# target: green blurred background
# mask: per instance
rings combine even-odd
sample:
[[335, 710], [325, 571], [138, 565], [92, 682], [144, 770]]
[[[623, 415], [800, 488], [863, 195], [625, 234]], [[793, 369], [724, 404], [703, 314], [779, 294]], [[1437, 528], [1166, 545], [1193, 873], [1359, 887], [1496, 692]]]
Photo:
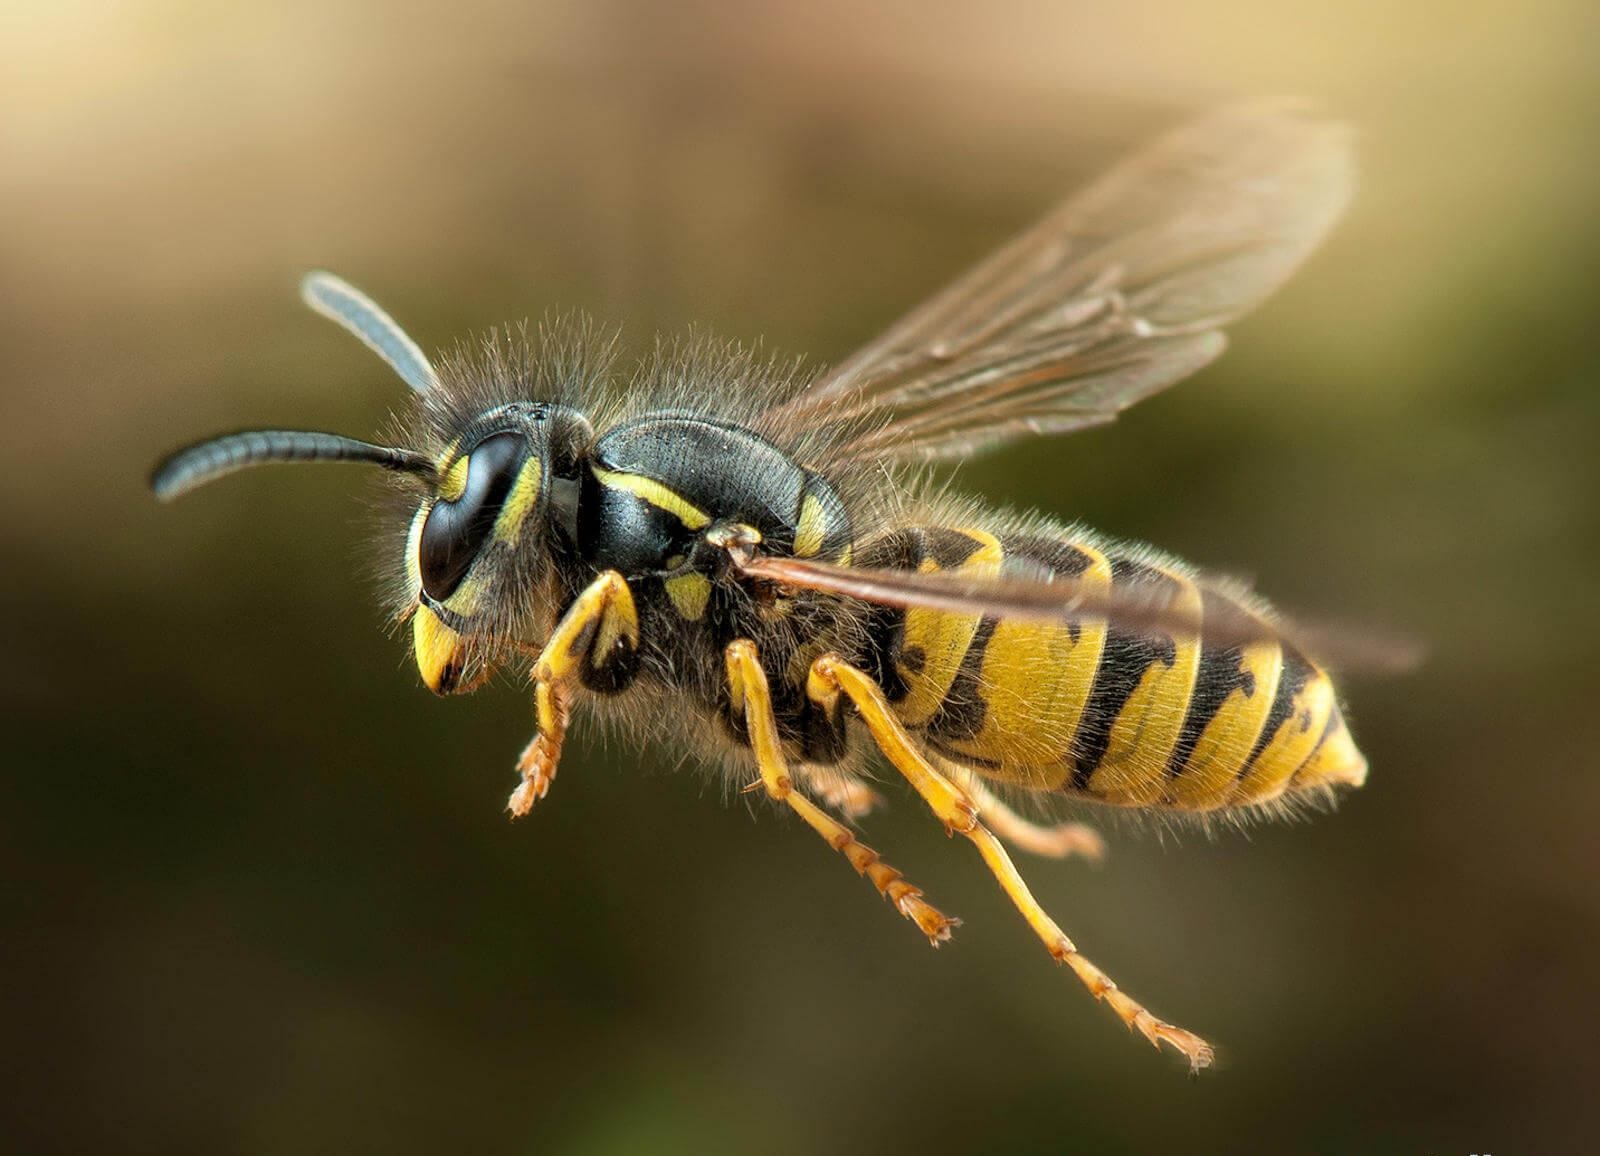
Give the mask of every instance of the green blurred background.
[[[1600, 240], [1600, 11], [1593, 3], [1119, 3], [665, 5], [12, 3], [0, 15], [0, 450], [11, 471], [0, 515], [4, 596], [0, 1125], [7, 1150], [212, 1152], [1572, 1152], [1592, 1136], [1600, 893], [1597, 631]], [[229, 427], [283, 423], [369, 434], [404, 392], [379, 362], [295, 301], [297, 276], [324, 265], [371, 289], [429, 349], [493, 323], [575, 306], [624, 325], [632, 349], [693, 323], [823, 360], [838, 357], [1135, 142], [1230, 97], [1305, 95], [1360, 126], [1363, 185], [1346, 225], [1210, 371], [1107, 430], [1022, 447], [962, 470], [961, 485], [1249, 574], [1287, 606], [1409, 628], [1429, 641], [1429, 664], [1404, 680], [1350, 679], [1345, 690], [1373, 778], [1335, 817], [1207, 839], [1114, 830], [1107, 865], [1025, 863], [1041, 896], [1093, 958], [1162, 1014], [1221, 1042], [1227, 1064], [1197, 1081], [1134, 1041], [1046, 959], [976, 861], [899, 791], [866, 834], [966, 926], [936, 955], [800, 825], [680, 773], [669, 756], [577, 738], [553, 795], [516, 826], [501, 813], [530, 706], [506, 685], [457, 702], [428, 697], [375, 608], [364, 479], [339, 471], [262, 472], [162, 510], [144, 492], [147, 466], [172, 444]]]

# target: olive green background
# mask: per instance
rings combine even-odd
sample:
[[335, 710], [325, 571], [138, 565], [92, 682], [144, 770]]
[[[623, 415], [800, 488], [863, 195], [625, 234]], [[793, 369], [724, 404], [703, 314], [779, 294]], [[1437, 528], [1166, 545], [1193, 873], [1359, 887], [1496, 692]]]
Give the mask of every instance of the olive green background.
[[[1016, 4], [559, 5], [28, 3], [0, 15], [0, 299], [4, 768], [0, 775], [0, 1129], [9, 1150], [196, 1153], [1571, 1152], [1592, 1135], [1600, 892], [1597, 765], [1600, 304], [1600, 16], [1585, 3]], [[297, 276], [326, 265], [373, 291], [430, 350], [493, 323], [578, 307], [623, 325], [631, 350], [690, 326], [835, 359], [1140, 139], [1221, 100], [1282, 93], [1305, 95], [1359, 126], [1363, 187], [1346, 224], [1213, 369], [1106, 430], [1025, 446], [962, 468], [959, 486], [1161, 545], [1256, 583], [1290, 608], [1402, 628], [1427, 639], [1429, 662], [1405, 679], [1348, 678], [1344, 692], [1373, 777], [1335, 816], [1208, 839], [1115, 828], [1107, 864], [1025, 862], [1040, 895], [1089, 954], [1159, 1013], [1219, 1041], [1225, 1063], [1197, 1081], [1134, 1040], [1047, 959], [976, 861], [899, 789], [865, 833], [965, 926], [936, 954], [801, 826], [647, 751], [578, 735], [551, 796], [518, 825], [501, 813], [530, 706], [509, 682], [462, 701], [428, 697], [375, 607], [367, 478], [340, 469], [258, 472], [160, 509], [143, 490], [147, 466], [171, 445], [225, 428], [281, 423], [370, 435], [405, 390], [369, 353], [297, 304]]]

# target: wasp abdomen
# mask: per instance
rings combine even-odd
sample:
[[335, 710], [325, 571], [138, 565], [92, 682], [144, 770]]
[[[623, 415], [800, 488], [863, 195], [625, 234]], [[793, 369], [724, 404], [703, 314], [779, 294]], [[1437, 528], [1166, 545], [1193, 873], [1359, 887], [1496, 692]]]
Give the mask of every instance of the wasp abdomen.
[[[1122, 806], [1207, 811], [1271, 802], [1287, 793], [1362, 782], [1367, 766], [1351, 741], [1327, 674], [1284, 640], [1223, 647], [1205, 644], [1197, 633], [1157, 635], [1124, 631], [1097, 618], [1051, 621], [961, 615], [915, 607], [896, 614], [879, 657], [898, 715], [942, 754], [988, 777]], [[862, 554], [879, 562], [922, 571], [955, 570], [977, 577], [1066, 575], [1093, 589], [1145, 585], [1190, 615], [1254, 613], [1230, 596], [1142, 553], [1065, 537], [998, 534], [976, 527], [903, 529], [862, 547]]]

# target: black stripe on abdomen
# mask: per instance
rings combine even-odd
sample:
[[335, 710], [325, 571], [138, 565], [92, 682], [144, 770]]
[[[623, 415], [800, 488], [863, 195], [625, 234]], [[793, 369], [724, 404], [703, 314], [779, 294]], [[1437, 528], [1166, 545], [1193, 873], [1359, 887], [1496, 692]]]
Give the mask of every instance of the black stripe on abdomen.
[[1284, 642], [1282, 646], [1283, 670], [1271, 708], [1255, 744], [1239, 771], [1238, 777], [1242, 780], [1253, 767], [1256, 760], [1290, 716], [1296, 697], [1317, 673], [1308, 661], [1293, 647]]
[[[1159, 662], [1170, 668], [1176, 662], [1176, 643], [1169, 637], [1152, 637], [1108, 629], [1102, 656], [1078, 732], [1073, 741], [1073, 788], [1082, 791], [1103, 761], [1115, 723], [1150, 667]], [[1151, 567], [1125, 558], [1111, 559], [1113, 588], [1158, 583], [1176, 591], [1179, 587], [1173, 578]]]
[[[1253, 697], [1256, 688], [1254, 674], [1243, 666], [1243, 648], [1238, 646], [1219, 648], [1203, 645], [1195, 683], [1178, 741], [1168, 761], [1167, 777], [1179, 776], [1206, 728], [1217, 716], [1228, 697], [1236, 690], [1242, 690], [1246, 698]], [[1208, 619], [1214, 606], [1233, 612], [1234, 606], [1215, 591], [1201, 588], [1203, 617]]]
[[[941, 569], [957, 568], [982, 547], [982, 543], [967, 534], [943, 527], [911, 527], [890, 532], [858, 544], [853, 564], [861, 567], [917, 571], [924, 560], [931, 558]], [[877, 681], [891, 703], [900, 702], [910, 692], [898, 668], [901, 664], [916, 670], [924, 657], [919, 653], [902, 653], [906, 610], [900, 608], [874, 605], [867, 611], [864, 633], [867, 649], [860, 657], [862, 668]]]
[[986, 618], [981, 621], [963, 658], [955, 676], [938, 709], [927, 724], [927, 733], [943, 740], [971, 740], [982, 730], [987, 712], [982, 683], [982, 667], [988, 647], [998, 623], [998, 619]]

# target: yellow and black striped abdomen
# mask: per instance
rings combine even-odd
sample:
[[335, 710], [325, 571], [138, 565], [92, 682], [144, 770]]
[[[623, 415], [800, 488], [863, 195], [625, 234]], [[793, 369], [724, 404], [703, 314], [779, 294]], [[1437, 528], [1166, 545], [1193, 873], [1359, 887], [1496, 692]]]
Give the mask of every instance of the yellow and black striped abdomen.
[[[1125, 632], [1096, 618], [1056, 623], [906, 610], [892, 662], [894, 706], [902, 721], [921, 732], [934, 750], [991, 778], [1123, 806], [1207, 811], [1269, 802], [1289, 792], [1362, 782], [1367, 767], [1346, 730], [1327, 674], [1286, 643], [1265, 641], [1242, 647], [1205, 646], [1195, 635], [1164, 637]], [[1039, 577], [1054, 573], [1097, 586], [1159, 584], [1174, 604], [1204, 614], [1234, 600], [1164, 561], [1067, 536], [1052, 538], [963, 528], [911, 531], [916, 555], [905, 560], [919, 569]]]

